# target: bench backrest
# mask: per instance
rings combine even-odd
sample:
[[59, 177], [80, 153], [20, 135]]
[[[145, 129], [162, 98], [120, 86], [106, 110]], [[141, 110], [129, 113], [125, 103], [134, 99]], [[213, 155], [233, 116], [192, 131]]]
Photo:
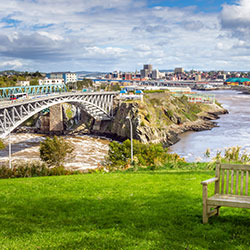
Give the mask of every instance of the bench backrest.
[[223, 164], [217, 163], [216, 170], [216, 175], [219, 179], [219, 180], [215, 185], [215, 193], [226, 194], [240, 195], [244, 195], [248, 196], [248, 185], [249, 177], [250, 165], [228, 164]]

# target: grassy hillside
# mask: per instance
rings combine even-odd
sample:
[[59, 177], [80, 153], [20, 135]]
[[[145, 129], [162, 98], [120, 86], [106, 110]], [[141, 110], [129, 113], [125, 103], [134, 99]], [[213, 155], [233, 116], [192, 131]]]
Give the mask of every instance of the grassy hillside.
[[[205, 225], [201, 224], [202, 204], [201, 181], [214, 176], [213, 172], [199, 171], [174, 172], [160, 171], [157, 172], [118, 173], [52, 177], [0, 180], [0, 243], [1, 249], [144, 249], [250, 249], [249, 237], [250, 211], [245, 209], [222, 208], [220, 217], [211, 218], [209, 224]], [[210, 191], [214, 190], [212, 185]]]
[[144, 102], [139, 104], [139, 108], [142, 121], [144, 125], [148, 126], [148, 125], [161, 128], [170, 125], [174, 123], [179, 124], [189, 121], [194, 121], [198, 118], [198, 114], [204, 111], [208, 111], [210, 109], [209, 105], [198, 103], [194, 104], [188, 102], [185, 96], [179, 98], [172, 96], [169, 92], [161, 93], [153, 93], [144, 95]]

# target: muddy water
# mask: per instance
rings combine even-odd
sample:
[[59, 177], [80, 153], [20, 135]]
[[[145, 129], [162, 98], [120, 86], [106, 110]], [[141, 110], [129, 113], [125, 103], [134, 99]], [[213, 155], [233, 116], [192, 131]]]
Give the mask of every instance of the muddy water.
[[250, 95], [242, 94], [236, 91], [217, 91], [206, 93], [210, 94], [215, 94], [216, 98], [229, 112], [229, 114], [223, 115], [216, 121], [219, 127], [216, 127], [211, 130], [207, 131], [195, 132], [188, 132], [181, 135], [180, 138], [181, 140], [170, 148], [170, 152], [175, 152], [184, 157], [188, 161], [204, 161], [208, 160], [204, 155], [205, 151], [209, 148], [211, 151], [211, 157], [215, 156], [217, 151], [224, 151], [225, 147], [237, 146], [241, 146], [243, 150], [247, 150], [250, 154]]
[[[65, 166], [70, 168], [79, 169], [96, 168], [104, 159], [108, 152], [108, 148], [109, 140], [105, 139], [88, 136], [78, 136], [74, 137], [66, 136], [65, 138], [73, 144], [75, 148], [74, 155], [76, 156], [71, 161], [66, 163]], [[12, 134], [11, 137], [12, 158], [13, 162], [27, 161], [34, 160], [39, 160], [39, 143], [46, 138], [45, 136], [36, 134]], [[7, 162], [9, 158], [9, 152], [7, 146], [6, 149], [0, 152], [0, 163]], [[8, 143], [8, 138], [6, 138], [5, 143]]]

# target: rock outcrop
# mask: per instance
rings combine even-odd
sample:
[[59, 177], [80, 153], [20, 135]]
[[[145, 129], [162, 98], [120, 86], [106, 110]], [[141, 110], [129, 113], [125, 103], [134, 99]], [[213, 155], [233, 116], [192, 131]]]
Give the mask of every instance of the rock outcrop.
[[120, 140], [130, 138], [130, 131], [129, 120], [125, 117], [130, 117], [133, 128], [133, 138], [145, 143], [162, 143], [169, 146], [179, 141], [178, 135], [187, 131], [197, 131], [213, 129], [218, 123], [211, 121], [219, 118], [218, 115], [229, 113], [228, 111], [216, 104], [189, 104], [185, 98], [174, 98], [166, 92], [165, 94], [149, 95], [144, 99], [144, 103], [136, 102], [122, 102], [116, 107], [113, 121], [102, 121], [99, 131], [92, 131], [100, 135], [105, 135]]

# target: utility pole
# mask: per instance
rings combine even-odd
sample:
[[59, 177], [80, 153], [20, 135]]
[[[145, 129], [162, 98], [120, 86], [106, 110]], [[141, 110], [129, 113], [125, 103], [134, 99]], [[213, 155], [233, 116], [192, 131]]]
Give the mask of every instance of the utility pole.
[[131, 147], [131, 165], [133, 162], [133, 130], [131, 118], [128, 116], [125, 118], [128, 119], [130, 124], [130, 133]]
[[8, 137], [9, 143], [9, 168], [11, 169], [12, 168], [11, 159], [11, 133], [9, 133], [9, 139]]

